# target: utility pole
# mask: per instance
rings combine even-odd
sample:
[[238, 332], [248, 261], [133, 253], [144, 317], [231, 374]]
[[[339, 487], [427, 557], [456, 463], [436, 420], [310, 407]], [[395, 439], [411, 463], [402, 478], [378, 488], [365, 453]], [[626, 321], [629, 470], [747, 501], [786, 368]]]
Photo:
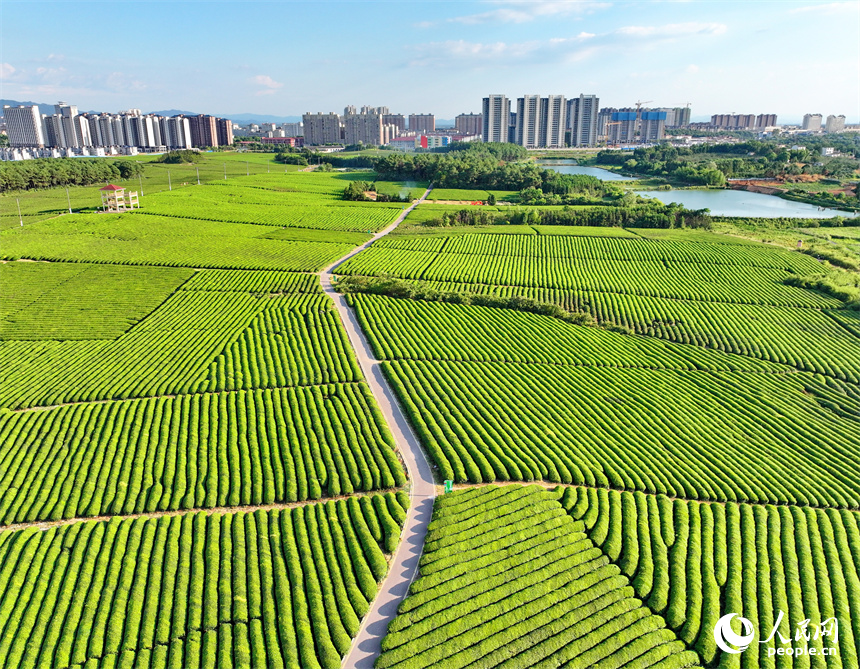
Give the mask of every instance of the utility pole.
[[69, 213], [72, 214], [72, 210], [70, 200], [69, 189], [70, 188], [66, 187], [67, 199]]
[[16, 200], [19, 216], [20, 226], [24, 227], [23, 226], [23, 219], [21, 214], [20, 203], [19, 199], [17, 197]]
[[199, 166], [195, 166], [197, 174], [197, 185], [200, 185], [199, 168]]
[[172, 191], [172, 185], [171, 181], [170, 172], [171, 171], [167, 170], [168, 180], [169, 186], [169, 190]]
[[227, 165], [225, 161], [224, 166], [224, 180], [228, 179], [227, 178]]
[[246, 161], [246, 176], [249, 176], [249, 163], [250, 162]]
[[140, 191], [140, 195], [143, 196], [142, 179], [140, 172], [138, 176], [139, 176]]

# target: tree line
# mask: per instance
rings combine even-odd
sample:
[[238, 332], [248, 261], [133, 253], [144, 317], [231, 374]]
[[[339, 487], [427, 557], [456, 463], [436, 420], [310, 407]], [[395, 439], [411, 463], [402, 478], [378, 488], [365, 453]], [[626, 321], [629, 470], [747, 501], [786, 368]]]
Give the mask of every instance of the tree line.
[[[545, 169], [531, 162], [524, 162], [520, 159], [526, 151], [523, 147], [506, 144], [470, 144], [465, 148], [458, 147], [444, 154], [397, 154], [373, 158], [373, 166], [381, 180], [401, 181], [405, 180], [430, 181], [438, 188], [505, 190], [521, 191], [525, 204], [573, 204], [620, 198], [623, 193], [617, 186], [586, 175], [561, 174], [553, 170]], [[566, 200], [565, 196], [576, 196], [573, 201]]]
[[116, 160], [69, 158], [43, 158], [34, 160], [18, 161], [8, 161], [0, 163], [0, 192], [49, 188], [57, 186], [82, 186], [132, 178], [143, 172], [143, 164], [128, 160]]
[[[836, 178], [849, 178], [860, 165], [855, 157], [840, 157], [828, 158], [820, 155], [820, 147], [828, 144], [818, 137], [815, 142], [807, 140], [806, 145], [797, 144], [791, 147], [779, 146], [774, 143], [754, 140], [730, 144], [705, 144], [688, 147], [677, 147], [666, 144], [635, 149], [632, 153], [607, 150], [598, 152], [595, 162], [599, 165], [615, 165], [633, 173], [674, 177], [693, 184], [721, 187], [731, 178], [771, 178], [785, 175], [820, 174]], [[845, 142], [834, 142], [840, 150], [855, 156], [860, 154], [860, 144], [856, 147]]]
[[432, 227], [505, 225], [567, 225], [572, 226], [660, 228], [664, 229], [679, 228], [711, 229], [712, 221], [708, 209], [690, 210], [676, 203], [666, 204], [654, 201], [640, 201], [640, 203], [623, 206], [600, 206], [585, 208], [574, 208], [567, 206], [560, 209], [527, 208], [513, 207], [509, 211], [497, 212], [479, 208], [445, 212], [438, 218], [426, 221], [422, 225]]

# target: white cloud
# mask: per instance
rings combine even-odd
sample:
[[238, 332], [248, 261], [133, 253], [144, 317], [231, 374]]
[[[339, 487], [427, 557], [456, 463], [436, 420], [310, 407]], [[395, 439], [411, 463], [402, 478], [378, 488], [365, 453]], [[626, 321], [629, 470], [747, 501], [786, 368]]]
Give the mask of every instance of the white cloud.
[[14, 68], [11, 64], [3, 62], [5, 63], [0, 63], [0, 79], [8, 79], [16, 72], [16, 68]]
[[276, 81], [267, 75], [257, 75], [250, 80], [255, 84], [264, 87], [256, 92], [257, 96], [274, 94], [278, 89], [282, 88], [284, 84]]
[[480, 13], [452, 18], [448, 21], [470, 25], [493, 22], [512, 23], [525, 23], [538, 18], [588, 13], [596, 9], [609, 8], [609, 3], [586, 0], [571, 0], [563, 1], [541, 0], [531, 2], [519, 0], [498, 0], [493, 4], [502, 5], [500, 8]]
[[690, 23], [668, 24], [661, 26], [629, 26], [620, 28], [615, 32], [620, 35], [639, 37], [676, 37], [694, 35], [720, 35], [725, 33], [727, 29], [726, 24], [716, 23], [708, 23], [688, 22]]
[[[545, 64], [551, 62], [573, 63], [587, 60], [600, 53], [613, 52], [637, 52], [657, 44], [684, 39], [693, 39], [704, 36], [716, 36], [724, 34], [728, 28], [722, 23], [680, 23], [657, 26], [626, 26], [610, 32], [598, 34], [583, 31], [573, 37], [559, 37], [521, 42], [500, 42], [487, 43], [453, 40], [416, 45], [413, 49], [419, 55], [408, 63], [413, 66], [444, 66], [461, 67], [466, 64], [481, 68], [490, 61], [503, 67], [513, 67], [525, 62]], [[698, 71], [698, 66], [692, 65], [686, 71], [693, 74]]]
[[700, 69], [697, 65], [693, 64], [689, 64], [685, 70], [687, 73], [694, 74], [699, 73]]

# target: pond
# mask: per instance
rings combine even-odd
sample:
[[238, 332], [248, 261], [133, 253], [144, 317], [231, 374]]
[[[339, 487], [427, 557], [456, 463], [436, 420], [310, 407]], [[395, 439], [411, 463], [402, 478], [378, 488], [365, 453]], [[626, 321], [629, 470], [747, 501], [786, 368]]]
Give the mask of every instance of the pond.
[[600, 168], [578, 165], [575, 161], [555, 160], [543, 160], [536, 162], [542, 167], [556, 171], [562, 174], [582, 174], [592, 176], [602, 180], [611, 181], [631, 181], [632, 179], [608, 170]]
[[820, 208], [814, 205], [786, 200], [777, 196], [738, 190], [669, 190], [667, 191], [637, 191], [638, 195], [655, 198], [664, 203], [678, 203], [689, 209], [697, 209], [708, 208], [713, 216], [725, 216], [759, 218], [830, 218], [835, 216], [852, 217], [857, 215], [849, 212], [832, 209]]

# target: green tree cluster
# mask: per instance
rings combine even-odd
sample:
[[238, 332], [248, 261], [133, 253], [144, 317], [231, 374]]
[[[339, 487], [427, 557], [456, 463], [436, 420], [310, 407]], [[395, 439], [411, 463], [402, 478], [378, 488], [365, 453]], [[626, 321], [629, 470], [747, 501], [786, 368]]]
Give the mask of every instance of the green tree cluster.
[[445, 212], [438, 218], [427, 221], [421, 225], [432, 227], [505, 225], [559, 225], [574, 226], [660, 228], [664, 229], [679, 228], [711, 229], [712, 223], [708, 209], [690, 210], [680, 205], [641, 200], [637, 203], [624, 206], [600, 206], [585, 208], [544, 209], [535, 207], [516, 207], [502, 213], [479, 208]]
[[132, 178], [142, 173], [144, 169], [143, 164], [128, 160], [52, 158], [41, 159], [0, 163], [0, 192], [48, 188], [58, 186], [82, 186], [105, 182]]
[[189, 150], [178, 150], [174, 151], [170, 151], [160, 156], [155, 162], [170, 164], [197, 163], [203, 160], [203, 156], [199, 151]]

